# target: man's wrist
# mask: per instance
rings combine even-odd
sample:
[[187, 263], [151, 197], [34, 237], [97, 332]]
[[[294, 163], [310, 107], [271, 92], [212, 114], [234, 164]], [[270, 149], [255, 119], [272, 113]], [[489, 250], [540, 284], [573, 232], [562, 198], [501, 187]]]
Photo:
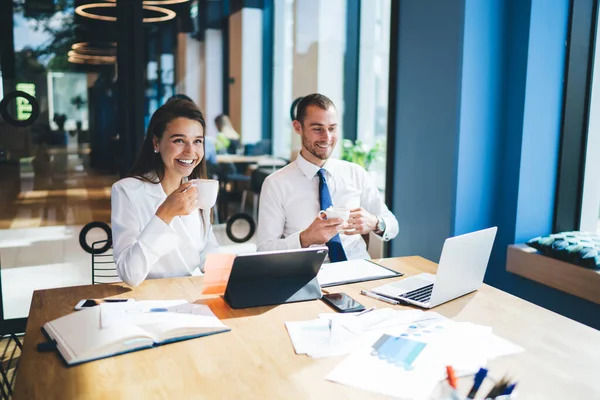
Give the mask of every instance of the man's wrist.
[[378, 235], [382, 236], [385, 231], [385, 222], [382, 217], [378, 216], [376, 216], [376, 221], [377, 219], [375, 226], [374, 233]]
[[306, 236], [306, 231], [304, 230], [305, 231], [301, 231], [299, 235], [299, 239], [301, 248], [306, 248], [310, 246], [305, 236]]

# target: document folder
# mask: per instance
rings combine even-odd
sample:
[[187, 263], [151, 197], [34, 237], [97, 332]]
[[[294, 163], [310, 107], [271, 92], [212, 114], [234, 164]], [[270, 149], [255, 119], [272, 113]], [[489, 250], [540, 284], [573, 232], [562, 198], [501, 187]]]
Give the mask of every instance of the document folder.
[[320, 299], [322, 295], [321, 289], [316, 276], [327, 254], [327, 247], [322, 246], [297, 250], [256, 253], [239, 255], [235, 258], [224, 296], [227, 303], [234, 309], [281, 304], [285, 303]]

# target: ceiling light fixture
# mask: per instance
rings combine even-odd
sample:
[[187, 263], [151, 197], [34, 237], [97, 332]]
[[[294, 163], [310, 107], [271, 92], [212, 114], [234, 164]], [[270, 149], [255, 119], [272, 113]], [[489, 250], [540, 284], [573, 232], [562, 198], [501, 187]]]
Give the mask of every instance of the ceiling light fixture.
[[92, 44], [89, 42], [80, 42], [78, 43], [74, 43], [71, 47], [72, 50], [80, 54], [94, 55], [103, 56], [112, 56], [116, 55], [116, 42], [100, 42]]
[[99, 42], [93, 44], [89, 42], [80, 42], [72, 44], [71, 49], [67, 54], [69, 62], [73, 63], [82, 64], [106, 65], [115, 64], [116, 62], [116, 48], [117, 44], [114, 42]]
[[[179, 4], [188, 2], [191, 0], [144, 0], [143, 3], [145, 5], [156, 5], [161, 6]], [[116, 0], [106, 0], [109, 2], [116, 2]]]
[[96, 60], [90, 60], [84, 59], [77, 57], [70, 57], [72, 56], [68, 57], [68, 62], [78, 64], [82, 64], [103, 65], [108, 65], [115, 64], [116, 62], [116, 57], [114, 57], [114, 60], [109, 62], [110, 61]]
[[68, 57], [77, 58], [79, 58], [85, 60], [94, 60], [101, 61], [112, 62], [116, 61], [116, 56], [106, 56], [94, 55], [82, 54], [72, 50], [67, 53]]
[[[75, 9], [75, 13], [83, 17], [108, 22], [115, 22], [118, 18], [111, 16], [106, 16], [85, 11], [89, 9], [104, 8], [116, 8], [116, 2], [114, 3], [93, 3], [81, 5]], [[164, 22], [175, 18], [176, 12], [166, 8], [143, 4], [143, 9], [145, 10], [157, 12], [163, 14], [163, 16], [157, 17], [143, 18], [144, 23]]]

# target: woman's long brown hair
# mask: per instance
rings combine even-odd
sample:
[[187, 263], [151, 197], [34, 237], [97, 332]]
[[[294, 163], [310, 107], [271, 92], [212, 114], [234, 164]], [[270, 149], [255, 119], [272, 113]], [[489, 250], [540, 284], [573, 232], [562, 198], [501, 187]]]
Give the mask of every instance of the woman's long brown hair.
[[[155, 111], [151, 118], [148, 128], [147, 133], [137, 158], [131, 170], [127, 176], [148, 182], [158, 184], [164, 179], [165, 171], [165, 167], [160, 154], [154, 152], [153, 137], [155, 136], [160, 140], [164, 133], [168, 124], [176, 118], [184, 118], [199, 122], [203, 129], [204, 135], [206, 131], [206, 124], [203, 114], [194, 102], [183, 99], [175, 98], [170, 100]], [[204, 156], [198, 165], [193, 170], [188, 179], [207, 179], [206, 155]], [[205, 141], [203, 141], [203, 150], [205, 150]]]

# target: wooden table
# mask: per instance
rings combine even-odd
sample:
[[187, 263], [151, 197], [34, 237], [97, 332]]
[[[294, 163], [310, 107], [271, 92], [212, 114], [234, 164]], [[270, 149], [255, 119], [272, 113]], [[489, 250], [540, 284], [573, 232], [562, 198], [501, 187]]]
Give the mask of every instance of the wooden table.
[[[330, 382], [323, 379], [344, 357], [314, 359], [301, 355], [295, 355], [284, 325], [285, 321], [315, 319], [318, 313], [331, 311], [323, 302], [316, 301], [232, 311], [220, 297], [201, 295], [203, 277], [184, 278], [146, 281], [133, 290], [125, 285], [98, 285], [36, 291], [33, 297], [13, 399], [152, 399], [156, 398], [177, 399], [286, 399], [331, 398], [359, 399], [384, 397]], [[519, 399], [600, 399], [598, 372], [600, 368], [600, 332], [491, 287], [485, 286], [478, 291], [438, 307], [434, 310], [457, 321], [468, 321], [493, 327], [495, 333], [525, 348], [526, 352], [500, 358], [490, 363], [490, 373], [499, 378], [506, 372], [519, 381]], [[131, 297], [138, 299], [174, 299], [181, 298], [210, 305], [216, 315], [232, 328], [231, 332], [186, 341], [66, 368], [55, 353], [37, 353], [36, 345], [44, 340], [40, 328], [43, 323], [69, 313], [80, 298]], [[403, 272], [408, 276], [421, 272], [435, 272], [437, 265], [418, 256], [380, 260], [382, 264]], [[385, 307], [389, 305], [360, 295], [359, 290], [379, 285], [382, 281], [373, 281], [329, 289], [346, 292], [367, 306]]]

